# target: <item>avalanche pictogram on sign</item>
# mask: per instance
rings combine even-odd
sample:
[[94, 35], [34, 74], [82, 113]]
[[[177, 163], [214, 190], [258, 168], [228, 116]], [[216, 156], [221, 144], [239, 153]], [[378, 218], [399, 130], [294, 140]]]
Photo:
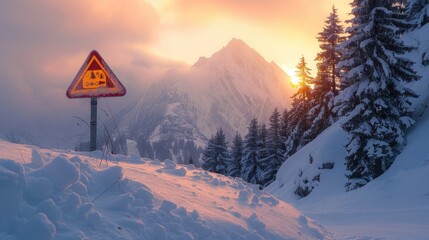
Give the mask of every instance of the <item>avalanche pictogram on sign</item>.
[[93, 50], [89, 55], [74, 79], [70, 85], [67, 91], [67, 96], [70, 98], [84, 98], [105, 97], [124, 96], [126, 93], [126, 89], [117, 78], [105, 62], [97, 51]]

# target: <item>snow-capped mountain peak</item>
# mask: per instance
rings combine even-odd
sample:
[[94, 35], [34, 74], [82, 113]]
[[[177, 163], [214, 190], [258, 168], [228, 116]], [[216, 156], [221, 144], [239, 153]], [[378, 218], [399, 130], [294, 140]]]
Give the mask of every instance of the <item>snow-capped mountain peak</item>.
[[[121, 124], [131, 138], [137, 141], [143, 139], [152, 143], [163, 141], [167, 139], [171, 142], [182, 140], [194, 142], [198, 146], [204, 145], [205, 141], [213, 135], [219, 127], [223, 127], [228, 139], [237, 132], [244, 134], [251, 119], [255, 117], [262, 122], [266, 121], [268, 117], [275, 108], [283, 109], [290, 106], [291, 101], [290, 97], [294, 91], [290, 84], [289, 77], [274, 63], [266, 61], [263, 57], [243, 41], [234, 38], [224, 47], [210, 57], [201, 57], [190, 69], [169, 71], [161, 81], [154, 84], [134, 108], [127, 113], [122, 114], [122, 119], [138, 119], [134, 122], [124, 121]], [[134, 113], [133, 117], [127, 116]]]
[[224, 60], [232, 60], [239, 65], [244, 63], [249, 60], [266, 61], [263, 57], [252, 48], [247, 45], [244, 41], [239, 39], [233, 38], [228, 44], [218, 51], [211, 56], [210, 58], [202, 57], [194, 64], [195, 67], [199, 67], [210, 62], [212, 65], [214, 61], [223, 60], [220, 62], [224, 62], [232, 63]]
[[212, 59], [228, 60], [232, 60], [236, 64], [240, 66], [244, 67], [246, 66], [241, 64], [257, 65], [254, 67], [260, 66], [267, 62], [258, 52], [249, 46], [242, 40], [233, 38], [228, 44], [212, 56]]

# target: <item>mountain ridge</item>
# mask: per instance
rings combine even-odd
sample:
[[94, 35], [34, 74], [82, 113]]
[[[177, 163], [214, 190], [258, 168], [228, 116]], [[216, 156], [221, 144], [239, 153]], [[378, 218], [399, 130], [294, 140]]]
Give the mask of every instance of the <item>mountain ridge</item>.
[[[202, 148], [219, 127], [223, 128], [229, 140], [237, 132], [244, 135], [251, 119], [255, 117], [262, 122], [268, 121], [268, 117], [275, 108], [283, 109], [290, 106], [293, 90], [288, 77], [275, 63], [266, 61], [263, 57], [243, 41], [234, 38], [225, 46], [210, 57], [202, 57], [194, 64], [186, 69], [175, 69], [168, 71], [160, 81], [152, 85], [139, 101], [135, 103], [133, 108], [119, 117], [120, 129], [130, 138], [138, 142], [148, 142], [152, 143], [164, 141], [173, 148], [174, 143], [181, 140], [193, 142], [197, 148]], [[165, 155], [173, 155], [169, 149], [163, 149], [171, 153]], [[196, 154], [194, 158], [200, 158]]]

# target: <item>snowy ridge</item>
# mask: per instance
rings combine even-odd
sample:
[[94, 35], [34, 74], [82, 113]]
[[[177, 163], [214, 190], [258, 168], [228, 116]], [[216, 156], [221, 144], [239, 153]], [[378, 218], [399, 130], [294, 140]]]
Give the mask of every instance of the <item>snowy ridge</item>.
[[105, 162], [99, 168], [101, 152], [92, 152], [92, 158], [85, 154], [78, 154], [73, 152], [57, 151], [10, 143], [0, 140], [0, 212], [0, 239], [10, 240], [39, 239], [47, 240], [52, 239], [332, 239], [330, 234], [319, 225], [297, 211], [291, 206], [242, 181], [214, 174], [188, 166], [180, 166], [170, 161], [163, 163], [134, 156], [107, 156], [111, 161], [120, 161], [116, 163], [110, 162], [108, 167]]

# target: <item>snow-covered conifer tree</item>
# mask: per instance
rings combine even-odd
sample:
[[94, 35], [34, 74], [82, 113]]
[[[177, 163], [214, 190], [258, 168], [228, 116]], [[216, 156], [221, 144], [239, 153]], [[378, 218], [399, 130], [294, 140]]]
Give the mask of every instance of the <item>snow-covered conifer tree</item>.
[[312, 79], [310, 75], [310, 70], [312, 70], [307, 67], [307, 63], [305, 61], [304, 56], [302, 56], [296, 68], [297, 77], [298, 77], [300, 81], [298, 85], [298, 89], [296, 93], [291, 97], [293, 98], [292, 109], [288, 113], [288, 122], [289, 126], [288, 133], [288, 137], [286, 143], [286, 151], [285, 156], [286, 158], [290, 156], [303, 146], [302, 138], [304, 133], [309, 127], [309, 122], [307, 116], [309, 109], [310, 95], [311, 89], [309, 84]]
[[243, 157], [241, 163], [242, 168], [241, 169], [241, 176], [246, 182], [257, 184], [256, 173], [260, 167], [258, 165], [258, 160], [260, 157], [260, 150], [258, 142], [259, 135], [258, 130], [258, 122], [256, 118], [253, 118], [250, 123], [248, 129], [248, 133], [245, 137], [244, 142], [243, 153]]
[[325, 26], [322, 32], [318, 33], [318, 39], [321, 50], [317, 55], [316, 59], [318, 72], [316, 78], [312, 81], [313, 87], [311, 94], [310, 109], [308, 113], [308, 117], [311, 122], [310, 128], [304, 133], [303, 140], [304, 145], [312, 140], [335, 121], [336, 117], [332, 110], [334, 103], [334, 98], [338, 92], [339, 71], [336, 67], [341, 57], [341, 52], [338, 45], [344, 40], [343, 36], [344, 32], [337, 13], [337, 10], [334, 6], [331, 13], [325, 22]]
[[227, 173], [228, 165], [231, 161], [229, 154], [228, 147], [227, 149], [227, 144], [223, 130], [220, 128], [217, 132], [215, 136], [210, 139], [206, 148], [204, 151], [202, 159], [203, 161], [202, 168], [205, 170], [226, 175]]
[[259, 127], [258, 145], [258, 146], [260, 150], [260, 158], [264, 158], [268, 157], [267, 146], [268, 134], [268, 130], [266, 126], [266, 124], [261, 124]]
[[286, 149], [286, 144], [285, 144], [289, 135], [289, 125], [288, 120], [289, 116], [288, 111], [289, 110], [285, 109], [284, 110], [282, 113], [280, 121], [280, 129], [279, 133], [281, 142], [282, 142], [281, 149], [283, 158], [285, 159]]
[[268, 143], [268, 132], [267, 128], [265, 124], [261, 124], [259, 130], [258, 143], [258, 147], [260, 150], [259, 158], [257, 160], [257, 169], [256, 174], [257, 184], [263, 185], [268, 181], [267, 178], [269, 177], [265, 172], [266, 168], [268, 168], [269, 155], [267, 147]]
[[228, 171], [227, 175], [233, 177], [241, 177], [241, 160], [243, 156], [243, 141], [241, 135], [237, 133], [234, 138], [232, 143], [231, 150], [231, 163], [228, 167]]
[[343, 60], [337, 65], [343, 70], [342, 85], [346, 87], [340, 94], [340, 103], [337, 107], [338, 113], [347, 118], [342, 128], [350, 134], [346, 146], [347, 153], [346, 160], [349, 181], [346, 187], [350, 190], [360, 187], [380, 175], [389, 168], [404, 143], [404, 130], [414, 123], [410, 116], [414, 110], [410, 102], [410, 97], [415, 96], [411, 91], [404, 87], [404, 83], [418, 79], [412, 68], [413, 63], [401, 55], [412, 49], [403, 44], [398, 33], [403, 30], [405, 22], [405, 15], [393, 10], [392, 6], [387, 1], [377, 0], [354, 0], [351, 4], [353, 8], [352, 12], [353, 18], [349, 21], [351, 25], [346, 32], [351, 36], [343, 43], [344, 53]]
[[281, 137], [283, 141], [287, 139], [289, 127], [288, 118], [288, 111], [289, 110], [285, 109], [284, 110], [282, 113], [280, 121], [280, 128], [279, 132], [280, 136]]
[[270, 117], [269, 121], [268, 138], [268, 142], [267, 147], [269, 155], [269, 158], [273, 159], [275, 161], [271, 164], [274, 164], [275, 168], [275, 172], [276, 172], [284, 161], [283, 155], [282, 152], [283, 145], [284, 145], [282, 141], [280, 131], [281, 133], [281, 119], [280, 114], [276, 108]]
[[339, 75], [340, 71], [336, 67], [336, 66], [341, 58], [341, 51], [338, 45], [345, 40], [343, 27], [337, 13], [337, 9], [333, 6], [331, 13], [325, 22], [325, 26], [322, 32], [319, 33], [317, 38], [320, 44], [319, 45], [321, 52], [318, 53], [316, 58], [318, 71], [318, 75], [322, 75], [321, 79], [328, 79], [331, 83], [329, 86], [333, 95], [337, 95], [337, 81], [339, 81]]
[[262, 186], [266, 186], [275, 180], [275, 175], [283, 162], [283, 157], [282, 148], [284, 144], [281, 140], [280, 135], [280, 114], [276, 108], [270, 117], [269, 121], [269, 125], [266, 146], [265, 146], [267, 157], [260, 159], [261, 165], [263, 171], [259, 175], [259, 181]]
[[213, 135], [208, 142], [206, 147], [204, 149], [202, 157], [202, 168], [209, 171], [214, 171], [216, 168], [217, 162], [216, 164], [215, 153], [215, 138]]

